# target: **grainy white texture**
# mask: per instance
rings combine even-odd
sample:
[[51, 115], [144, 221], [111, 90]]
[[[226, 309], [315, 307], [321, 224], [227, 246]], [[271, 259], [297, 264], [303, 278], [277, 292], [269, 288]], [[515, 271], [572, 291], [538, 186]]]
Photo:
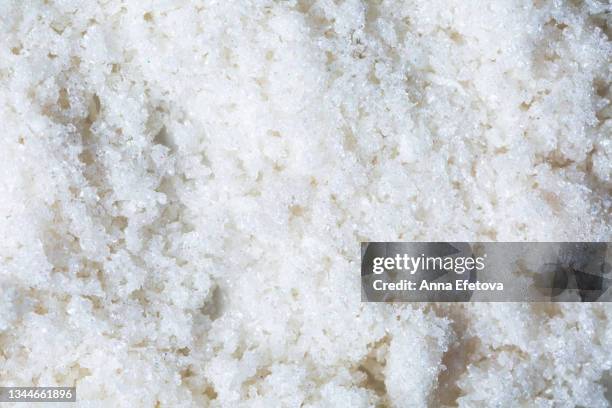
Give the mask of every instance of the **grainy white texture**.
[[395, 407], [450, 406], [607, 407], [603, 383], [612, 364], [612, 308], [603, 304], [384, 305], [360, 303], [358, 274], [359, 240], [611, 240], [612, 143], [610, 5], [604, 1], [482, 0], [148, 1], [0, 0], [0, 384], [7, 385], [77, 384], [80, 406], [171, 407]]

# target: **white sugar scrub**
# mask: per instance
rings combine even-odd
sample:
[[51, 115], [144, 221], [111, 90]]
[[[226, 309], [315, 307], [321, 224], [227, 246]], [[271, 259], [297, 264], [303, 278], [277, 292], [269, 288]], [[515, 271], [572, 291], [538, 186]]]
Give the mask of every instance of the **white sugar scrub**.
[[612, 200], [611, 5], [602, 0], [287, 0], [142, 0], [0, 0], [0, 386], [76, 385], [79, 407], [607, 407], [612, 365], [612, 306], [607, 304], [377, 304], [360, 302], [359, 267], [360, 241], [610, 241]]

